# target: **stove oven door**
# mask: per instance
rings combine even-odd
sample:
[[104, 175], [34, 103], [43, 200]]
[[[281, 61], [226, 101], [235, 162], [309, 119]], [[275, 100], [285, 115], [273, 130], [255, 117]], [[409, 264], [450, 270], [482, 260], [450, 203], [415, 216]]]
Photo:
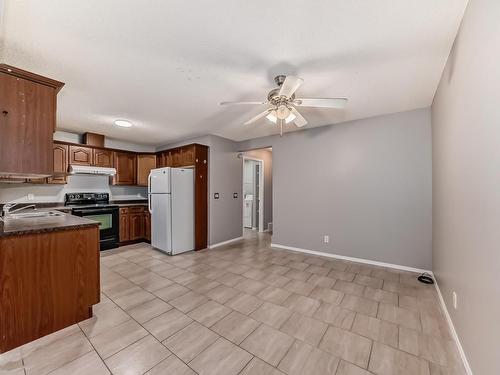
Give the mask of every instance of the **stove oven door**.
[[103, 250], [118, 247], [119, 237], [119, 211], [117, 207], [111, 208], [74, 208], [72, 211], [73, 215], [87, 218], [99, 222], [100, 234], [100, 250]]

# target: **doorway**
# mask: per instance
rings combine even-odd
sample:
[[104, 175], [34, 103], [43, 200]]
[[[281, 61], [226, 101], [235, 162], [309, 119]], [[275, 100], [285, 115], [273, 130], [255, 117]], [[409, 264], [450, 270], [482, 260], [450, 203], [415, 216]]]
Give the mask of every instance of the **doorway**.
[[264, 172], [264, 160], [258, 159], [253, 157], [245, 156], [243, 158], [243, 227], [248, 229], [257, 230], [260, 232], [264, 232], [264, 220], [263, 215], [264, 211], [263, 207], [264, 193]]
[[273, 210], [272, 167], [272, 148], [268, 148], [256, 149], [242, 152], [243, 166], [243, 190], [243, 197], [242, 201], [243, 207], [243, 227], [244, 231], [266, 232], [272, 232]]

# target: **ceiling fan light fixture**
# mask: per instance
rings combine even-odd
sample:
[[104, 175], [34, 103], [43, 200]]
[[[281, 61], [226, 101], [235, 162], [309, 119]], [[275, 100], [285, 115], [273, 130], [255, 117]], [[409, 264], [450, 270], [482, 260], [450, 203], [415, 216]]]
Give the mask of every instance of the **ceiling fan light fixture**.
[[296, 116], [292, 113], [290, 112], [289, 116], [285, 119], [285, 123], [287, 124], [295, 120], [296, 118]]
[[290, 113], [291, 113], [289, 108], [286, 105], [282, 104], [283, 105], [279, 105], [276, 111], [275, 110], [277, 118], [281, 120], [284, 120], [289, 117]]
[[276, 124], [278, 119], [276, 115], [275, 111], [271, 111], [266, 117], [267, 119], [275, 124]]

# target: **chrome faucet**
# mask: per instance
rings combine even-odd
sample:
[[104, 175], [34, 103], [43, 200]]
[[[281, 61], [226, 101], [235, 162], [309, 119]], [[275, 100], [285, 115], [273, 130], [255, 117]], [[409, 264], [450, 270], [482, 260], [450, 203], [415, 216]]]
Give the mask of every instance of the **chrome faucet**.
[[3, 205], [2, 212], [2, 218], [7, 218], [10, 214], [24, 210], [30, 208], [36, 209], [36, 206], [32, 204], [30, 205], [24, 206], [13, 210], [11, 209], [19, 204], [20, 203], [7, 203]]

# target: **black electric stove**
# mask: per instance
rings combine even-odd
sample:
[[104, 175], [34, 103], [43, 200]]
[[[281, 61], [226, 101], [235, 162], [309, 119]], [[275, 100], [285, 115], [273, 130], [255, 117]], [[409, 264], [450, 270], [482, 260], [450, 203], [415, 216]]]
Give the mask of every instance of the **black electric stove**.
[[72, 208], [72, 214], [94, 220], [99, 222], [100, 234], [100, 250], [104, 250], [118, 247], [119, 239], [119, 207], [116, 205], [109, 205], [109, 193], [67, 193], [65, 196], [65, 206]]

